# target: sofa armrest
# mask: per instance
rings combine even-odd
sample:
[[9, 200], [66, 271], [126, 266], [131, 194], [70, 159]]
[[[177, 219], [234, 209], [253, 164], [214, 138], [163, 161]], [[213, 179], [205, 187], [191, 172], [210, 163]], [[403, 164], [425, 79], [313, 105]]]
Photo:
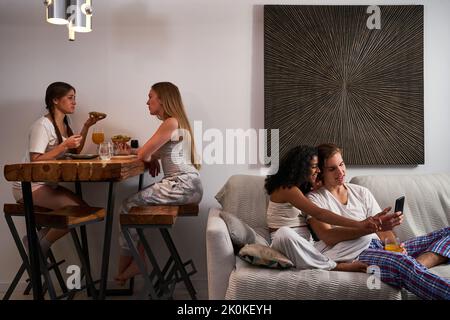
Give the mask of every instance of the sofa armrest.
[[225, 298], [231, 272], [235, 268], [236, 260], [232, 244], [226, 224], [219, 215], [221, 209], [212, 208], [209, 213], [206, 230], [207, 269], [208, 277], [208, 298], [216, 300]]

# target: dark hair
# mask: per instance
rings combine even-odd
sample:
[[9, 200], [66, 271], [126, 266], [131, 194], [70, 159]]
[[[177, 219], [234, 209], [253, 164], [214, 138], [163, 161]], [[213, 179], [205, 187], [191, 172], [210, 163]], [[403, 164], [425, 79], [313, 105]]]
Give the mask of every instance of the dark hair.
[[268, 175], [265, 181], [265, 187], [269, 195], [278, 188], [281, 187], [290, 187], [297, 186], [304, 194], [311, 190], [312, 185], [308, 179], [310, 172], [310, 163], [313, 158], [318, 155], [317, 148], [304, 145], [300, 145], [289, 150], [283, 157], [280, 162], [278, 172], [274, 175]]
[[[46, 92], [45, 99], [46, 107], [49, 111], [50, 117], [55, 129], [56, 135], [57, 135], [59, 144], [62, 143], [62, 136], [55, 122], [54, 112], [54, 108], [53, 99], [59, 99], [63, 97], [71, 90], [76, 91], [74, 87], [67, 83], [63, 82], [54, 82], [47, 87]], [[73, 135], [73, 132], [68, 123], [67, 117], [65, 115], [64, 120], [65, 125], [66, 123], [68, 136]]]

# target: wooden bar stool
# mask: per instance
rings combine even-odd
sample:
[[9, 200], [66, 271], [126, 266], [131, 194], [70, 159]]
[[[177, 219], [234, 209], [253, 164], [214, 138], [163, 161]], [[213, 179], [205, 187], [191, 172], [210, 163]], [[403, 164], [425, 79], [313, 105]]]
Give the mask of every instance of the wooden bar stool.
[[[13, 280], [6, 292], [2, 300], [8, 300], [14, 291], [24, 272], [26, 271], [29, 276], [27, 287], [24, 292], [24, 295], [28, 295], [31, 289], [31, 282], [29, 281], [31, 272], [27, 253], [23, 245], [13, 219], [15, 217], [20, 217], [24, 218], [24, 205], [19, 203], [6, 203], [4, 206], [4, 211], [5, 219], [22, 260], [22, 263]], [[48, 271], [53, 270], [57, 278], [60, 287], [63, 293], [67, 293], [68, 291], [65, 282], [59, 269], [59, 265], [65, 262], [65, 260], [56, 261], [53, 253], [50, 247], [48, 254], [51, 263], [47, 266]], [[36, 213], [41, 213], [50, 212], [52, 209], [37, 206], [33, 206]], [[40, 227], [37, 228], [39, 231]]]
[[[175, 222], [178, 216], [198, 216], [198, 204], [188, 204], [186, 205], [154, 205], [135, 207], [131, 208], [129, 214], [120, 214], [120, 222], [123, 234], [130, 248], [134, 258], [144, 278], [149, 295], [153, 299], [171, 299], [173, 296], [173, 292], [177, 283], [183, 281], [192, 299], [196, 300], [196, 292], [189, 277], [197, 272], [193, 261], [182, 262], [181, 258], [172, 239], [168, 230]], [[169, 257], [163, 268], [161, 269], [144, 235], [143, 230], [149, 228], [158, 228], [160, 231], [170, 253]], [[141, 258], [131, 238], [130, 229], [135, 229], [144, 248], [146, 254], [153, 268], [150, 274], [147, 273], [144, 262]], [[192, 271], [187, 271], [189, 265]]]
[[[69, 229], [83, 270], [86, 277], [86, 287], [88, 288], [88, 292], [96, 299], [97, 295], [94, 281], [93, 281], [90, 268], [88, 247], [83, 248], [78, 237], [77, 229], [92, 223], [103, 221], [105, 217], [105, 212], [104, 208], [84, 206], [68, 206], [51, 212], [36, 214], [36, 225], [60, 229]], [[83, 286], [80, 290], [84, 290]]]
[[[92, 223], [98, 222], [103, 220], [105, 216], [105, 211], [103, 208], [80, 206], [68, 206], [61, 209], [53, 211], [48, 211], [50, 209], [35, 207], [35, 218], [37, 226], [65, 229], [69, 229], [73, 239], [77, 253], [81, 263], [83, 272], [86, 277], [86, 285], [79, 290], [81, 290], [87, 287], [92, 295], [96, 298], [96, 291], [90, 270], [87, 247], [83, 248], [80, 243], [79, 237], [76, 229]], [[12, 221], [11, 217], [18, 214], [11, 214], [14, 212], [24, 212], [23, 205], [8, 204], [4, 206], [5, 216], [23, 261], [23, 264], [7, 292], [8, 298], [14, 289], [25, 269], [29, 271], [28, 257], [19, 238], [17, 231]], [[74, 291], [69, 292], [64, 283], [63, 294], [57, 298], [56, 293], [50, 278], [46, 262], [40, 253], [41, 263], [41, 270], [45, 278], [50, 298], [54, 299], [66, 297], [73, 298]], [[57, 275], [60, 285], [65, 281]]]

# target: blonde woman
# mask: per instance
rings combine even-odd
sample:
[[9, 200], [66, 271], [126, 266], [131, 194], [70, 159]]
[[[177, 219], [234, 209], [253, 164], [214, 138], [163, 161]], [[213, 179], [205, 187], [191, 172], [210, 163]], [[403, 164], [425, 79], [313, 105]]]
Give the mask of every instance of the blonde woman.
[[[125, 200], [122, 206], [121, 213], [128, 213], [132, 207], [150, 204], [177, 204], [200, 203], [203, 193], [202, 186], [198, 170], [200, 169], [199, 160], [196, 154], [192, 131], [184, 108], [179, 90], [175, 85], [169, 82], [161, 82], [153, 85], [149, 91], [147, 104], [150, 114], [162, 121], [161, 125], [146, 143], [139, 149], [137, 154], [138, 158], [146, 163], [150, 173], [154, 177], [160, 173], [159, 159], [161, 162], [164, 175], [162, 180], [138, 192]], [[121, 253], [119, 260], [119, 271], [115, 279], [118, 283], [123, 285], [127, 280], [140, 273], [138, 266], [133, 260], [131, 251], [121, 233], [120, 239]], [[139, 244], [137, 234], [133, 234], [133, 239], [141, 255], [143, 254], [143, 246]]]

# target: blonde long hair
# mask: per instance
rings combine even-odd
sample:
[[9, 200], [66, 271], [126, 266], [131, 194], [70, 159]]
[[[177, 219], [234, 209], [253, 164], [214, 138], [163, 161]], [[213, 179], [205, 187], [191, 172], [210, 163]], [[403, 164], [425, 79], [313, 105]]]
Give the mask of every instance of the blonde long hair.
[[189, 121], [186, 114], [184, 106], [182, 101], [180, 92], [177, 86], [172, 83], [168, 82], [160, 82], [155, 84], [150, 88], [155, 91], [161, 103], [162, 109], [163, 107], [165, 117], [173, 117], [178, 120], [179, 128], [189, 131], [191, 144], [190, 143], [191, 151], [191, 162], [196, 169], [199, 170], [201, 166], [199, 157], [196, 152], [194, 137]]

